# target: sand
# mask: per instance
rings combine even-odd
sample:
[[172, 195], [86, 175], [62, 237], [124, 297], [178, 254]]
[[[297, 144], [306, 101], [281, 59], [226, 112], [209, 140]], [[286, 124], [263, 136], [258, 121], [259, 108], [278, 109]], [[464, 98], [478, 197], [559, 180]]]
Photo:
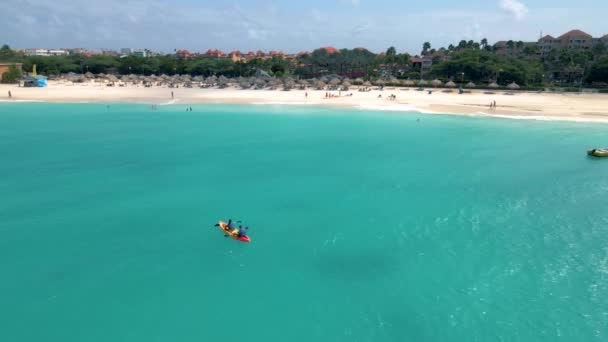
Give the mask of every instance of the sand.
[[[458, 94], [457, 90], [447, 93], [442, 89], [433, 89], [432, 95], [425, 91], [418, 91], [414, 88], [399, 88], [387, 87], [381, 91], [377, 89], [367, 92], [359, 92], [355, 87], [348, 92], [308, 90], [243, 90], [233, 87], [225, 89], [209, 88], [169, 88], [165, 86], [148, 87], [130, 85], [123, 87], [109, 87], [99, 83], [77, 84], [50, 81], [47, 88], [22, 88], [15, 85], [0, 84], [0, 101], [87, 102], [121, 102], [155, 104], [184, 104], [225, 103], [323, 105], [346, 106], [380, 110], [413, 111], [432, 114], [482, 115], [523, 119], [579, 121], [586, 122], [608, 122], [608, 94], [568, 93], [540, 93], [498, 90], [488, 95], [488, 91], [476, 90], [463, 94]], [[497, 105], [497, 109], [490, 109], [489, 104], [495, 100]], [[324, 98], [327, 92], [336, 96], [331, 98]], [[397, 95], [395, 100], [388, 100], [390, 94]], [[12, 92], [12, 99], [8, 99], [8, 90]]]

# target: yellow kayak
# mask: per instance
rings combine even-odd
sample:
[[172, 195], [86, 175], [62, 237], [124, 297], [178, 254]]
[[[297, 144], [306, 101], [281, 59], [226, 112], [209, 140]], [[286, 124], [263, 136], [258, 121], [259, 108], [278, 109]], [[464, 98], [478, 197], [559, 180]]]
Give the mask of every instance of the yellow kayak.
[[602, 157], [608, 157], [608, 149], [590, 149], [592, 150], [588, 150], [587, 153], [589, 156]]

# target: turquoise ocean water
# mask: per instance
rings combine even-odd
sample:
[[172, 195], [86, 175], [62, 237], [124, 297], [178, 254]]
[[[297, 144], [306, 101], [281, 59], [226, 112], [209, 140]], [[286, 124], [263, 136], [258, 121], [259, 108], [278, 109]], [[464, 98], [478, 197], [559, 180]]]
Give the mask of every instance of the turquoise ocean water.
[[[187, 113], [184, 106], [162, 106], [154, 113], [147, 105], [0, 103], [0, 341], [104, 341], [308, 341], [608, 341], [608, 160], [589, 159], [584, 149], [608, 145], [608, 125], [545, 122], [287, 106], [195, 106]], [[213, 223], [228, 218], [244, 220], [250, 227], [251, 244], [225, 239]]]

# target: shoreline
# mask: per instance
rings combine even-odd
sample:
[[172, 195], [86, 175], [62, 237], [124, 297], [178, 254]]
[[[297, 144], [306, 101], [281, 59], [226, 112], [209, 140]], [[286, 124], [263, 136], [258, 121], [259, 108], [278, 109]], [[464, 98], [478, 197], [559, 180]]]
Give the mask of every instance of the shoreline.
[[[101, 84], [74, 85], [55, 82], [49, 82], [49, 86], [44, 88], [21, 88], [14, 85], [0, 84], [0, 103], [17, 103], [36, 102], [59, 103], [126, 103], [148, 105], [240, 104], [249, 105], [312, 105], [380, 111], [413, 112], [428, 115], [453, 115], [535, 120], [540, 121], [558, 121], [600, 123], [608, 123], [608, 94], [566, 93], [537, 93], [509, 91], [498, 91], [488, 95], [486, 91], [473, 91], [460, 95], [455, 90], [428, 88], [424, 91], [418, 91], [412, 88], [386, 87], [382, 90], [374, 90], [367, 92], [360, 92], [354, 89], [348, 91], [302, 90], [245, 90], [229, 87], [224, 89], [210, 88], [205, 89], [191, 88], [146, 87], [130, 85], [126, 87], [107, 87]], [[495, 100], [497, 104], [497, 109], [490, 109], [489, 104]], [[6, 94], [10, 90], [13, 96], [10, 100]], [[393, 94], [397, 97], [393, 100], [387, 99]], [[353, 96], [338, 96], [341, 93]], [[324, 94], [333, 94], [329, 99]]]

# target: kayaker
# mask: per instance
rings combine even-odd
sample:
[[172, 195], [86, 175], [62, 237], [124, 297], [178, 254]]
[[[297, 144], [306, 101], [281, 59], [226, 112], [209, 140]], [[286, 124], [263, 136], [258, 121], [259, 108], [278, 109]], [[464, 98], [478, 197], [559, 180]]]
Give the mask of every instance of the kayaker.
[[239, 226], [238, 232], [237, 236], [240, 237], [246, 236], [247, 231], [249, 228], [247, 227]]

